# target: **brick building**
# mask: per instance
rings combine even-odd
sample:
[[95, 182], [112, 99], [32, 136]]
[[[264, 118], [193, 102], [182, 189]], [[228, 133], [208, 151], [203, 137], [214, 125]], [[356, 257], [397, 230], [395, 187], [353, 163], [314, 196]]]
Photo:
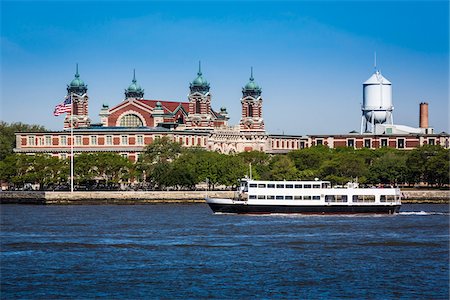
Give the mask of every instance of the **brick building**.
[[204, 77], [199, 63], [197, 75], [189, 85], [188, 102], [150, 99], [144, 98], [144, 91], [138, 83], [134, 73], [132, 82], [126, 90], [124, 100], [113, 107], [104, 105], [99, 113], [101, 124], [92, 124], [89, 117], [88, 104], [89, 99], [87, 85], [81, 80], [77, 66], [75, 77], [67, 87], [67, 97], [71, 97], [73, 104], [73, 141], [70, 132], [72, 113], [66, 114], [63, 131], [16, 133], [16, 145], [15, 152], [28, 154], [47, 153], [60, 158], [69, 157], [72, 143], [75, 153], [88, 152], [115, 152], [135, 161], [146, 146], [158, 138], [166, 136], [186, 147], [198, 147], [227, 154], [255, 150], [270, 153], [286, 153], [293, 150], [318, 145], [325, 145], [332, 148], [339, 147], [372, 148], [389, 147], [408, 150], [427, 144], [434, 144], [449, 148], [449, 135], [445, 133], [435, 134], [427, 128], [409, 130], [404, 126], [379, 126], [385, 131], [367, 134], [353, 133], [341, 135], [278, 135], [266, 133], [264, 126], [262, 90], [254, 79], [252, 69], [249, 81], [242, 89], [241, 108], [241, 119], [237, 126], [228, 125], [228, 114], [225, 108], [215, 111], [212, 107], [213, 99], [210, 89], [210, 85]]

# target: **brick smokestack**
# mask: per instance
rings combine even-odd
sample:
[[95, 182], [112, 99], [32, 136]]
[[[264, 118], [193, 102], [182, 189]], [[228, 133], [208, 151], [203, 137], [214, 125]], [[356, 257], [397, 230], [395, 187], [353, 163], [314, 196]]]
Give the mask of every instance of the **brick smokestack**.
[[422, 128], [427, 128], [429, 127], [428, 108], [428, 103], [424, 102], [420, 103], [420, 110], [419, 127]]

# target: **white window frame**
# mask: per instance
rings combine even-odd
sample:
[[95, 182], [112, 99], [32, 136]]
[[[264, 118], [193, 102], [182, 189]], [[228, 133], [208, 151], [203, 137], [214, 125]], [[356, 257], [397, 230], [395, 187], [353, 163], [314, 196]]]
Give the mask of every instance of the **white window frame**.
[[30, 146], [35, 146], [36, 144], [36, 137], [33, 135], [29, 136], [28, 135], [27, 141], [27, 145]]
[[121, 145], [129, 145], [129, 136], [127, 135], [121, 135], [121, 137], [120, 141]]
[[90, 141], [90, 145], [98, 145], [98, 136], [96, 135], [91, 135], [89, 141]]

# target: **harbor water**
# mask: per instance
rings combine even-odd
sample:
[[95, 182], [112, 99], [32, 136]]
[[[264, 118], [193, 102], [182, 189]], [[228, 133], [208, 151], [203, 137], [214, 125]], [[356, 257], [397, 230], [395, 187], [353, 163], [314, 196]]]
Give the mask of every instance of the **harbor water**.
[[0, 294], [2, 299], [80, 299], [99, 298], [110, 299], [173, 298], [192, 299], [202, 298], [235, 299], [287, 298], [310, 299], [352, 298], [357, 299], [449, 299], [449, 208], [447, 204], [404, 204], [399, 215], [333, 216], [272, 215], [268, 216], [214, 215], [206, 204], [166, 204], [162, 205], [110, 206], [47, 206], [1, 205], [1, 271]]

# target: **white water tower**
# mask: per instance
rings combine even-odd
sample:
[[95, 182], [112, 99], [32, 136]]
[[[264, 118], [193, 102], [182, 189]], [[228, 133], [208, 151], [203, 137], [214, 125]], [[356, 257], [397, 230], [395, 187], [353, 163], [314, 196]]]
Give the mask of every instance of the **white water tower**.
[[375, 128], [377, 124], [388, 124], [393, 125], [393, 119], [392, 112], [394, 108], [392, 101], [392, 86], [391, 82], [381, 75], [381, 73], [377, 70], [368, 80], [363, 83], [363, 102], [362, 107], [361, 134], [365, 132], [368, 133], [376, 133]]

